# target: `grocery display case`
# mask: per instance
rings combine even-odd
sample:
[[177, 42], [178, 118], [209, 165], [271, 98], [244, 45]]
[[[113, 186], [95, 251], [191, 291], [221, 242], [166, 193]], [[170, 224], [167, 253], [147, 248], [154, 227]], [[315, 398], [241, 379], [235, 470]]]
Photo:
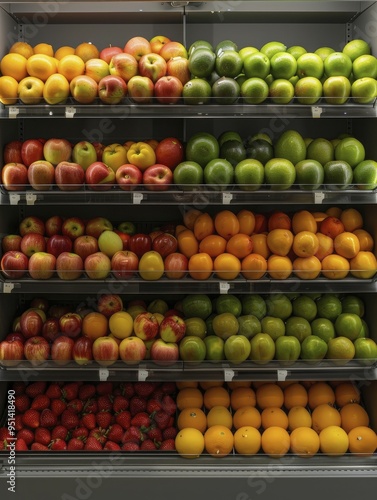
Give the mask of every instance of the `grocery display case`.
[[[310, 52], [323, 45], [341, 49], [347, 41], [357, 38], [365, 39], [377, 56], [377, 3], [370, 1], [220, 1], [200, 2], [122, 1], [0, 2], [0, 56], [4, 55], [14, 42], [20, 40], [35, 44], [45, 42], [57, 47], [90, 41], [98, 47], [124, 44], [130, 37], [165, 35], [188, 46], [200, 38], [215, 43], [228, 39], [242, 46], [261, 46], [270, 40], [282, 40], [287, 46], [302, 45]], [[243, 457], [234, 453], [225, 458], [215, 459], [204, 455], [195, 460], [184, 459], [174, 452], [137, 454], [66, 452], [22, 452], [16, 459], [16, 499], [43, 492], [45, 498], [101, 498], [105, 495], [156, 495], [207, 498], [211, 492], [218, 498], [244, 500], [264, 494], [269, 498], [280, 496], [297, 499], [311, 491], [329, 497], [338, 494], [347, 499], [359, 494], [372, 495], [377, 483], [377, 457], [325, 457], [320, 454], [309, 459], [287, 456], [276, 460], [263, 456]], [[64, 137], [73, 142], [83, 139], [108, 143], [176, 136], [185, 141], [196, 132], [209, 132], [217, 136], [225, 130], [234, 130], [244, 138], [264, 130], [275, 140], [284, 130], [292, 128], [309, 137], [333, 137], [352, 132], [364, 143], [368, 157], [377, 160], [375, 102], [362, 105], [350, 101], [343, 105], [334, 105], [321, 100], [314, 105], [297, 104], [277, 105], [267, 101], [259, 105], [248, 105], [240, 100], [231, 106], [212, 102], [206, 105], [137, 104], [129, 100], [113, 107], [101, 104], [81, 105], [69, 99], [66, 103], [50, 106], [46, 104], [26, 105], [20, 102], [0, 108], [0, 151], [10, 140], [40, 137]], [[355, 207], [361, 212], [370, 233], [377, 239], [376, 190], [322, 188], [314, 191], [261, 189], [257, 191], [242, 191], [233, 186], [225, 191], [214, 191], [205, 186], [191, 193], [173, 186], [163, 192], [138, 190], [130, 192], [116, 190], [96, 192], [85, 189], [71, 192], [26, 190], [14, 192], [0, 191], [0, 235], [14, 231], [24, 216], [31, 215], [46, 218], [53, 215], [90, 217], [100, 215], [117, 221], [134, 220], [142, 229], [168, 221], [179, 221], [183, 211], [193, 207], [213, 213], [224, 208], [235, 211], [245, 208], [264, 213], [278, 207], [293, 211], [299, 208], [323, 211], [332, 206]], [[374, 306], [377, 292], [376, 278], [331, 280], [321, 277], [314, 280], [304, 280], [292, 277], [283, 281], [265, 277], [259, 280], [220, 280], [214, 276], [203, 282], [191, 279], [145, 281], [137, 276], [129, 280], [91, 280], [83, 277], [74, 282], [51, 279], [45, 281], [0, 278], [0, 340], [5, 337], [16, 311], [37, 295], [64, 301], [100, 294], [107, 290], [129, 297], [171, 297], [197, 293], [212, 295], [258, 293], [331, 293], [360, 295], [367, 306], [371, 337], [377, 341]], [[355, 359], [345, 365], [328, 362], [313, 365], [304, 362], [286, 366], [273, 362], [266, 365], [221, 363], [190, 364], [179, 362], [164, 367], [148, 362], [130, 368], [119, 362], [107, 369], [95, 364], [79, 368], [74, 364], [61, 368], [52, 363], [36, 368], [27, 363], [15, 366], [0, 366], [0, 412], [6, 413], [7, 391], [13, 381], [57, 380], [61, 381], [82, 380], [88, 381], [243, 380], [351, 380], [358, 383], [374, 429], [377, 433], [377, 362], [366, 365]], [[8, 454], [0, 453], [0, 496], [12, 498], [6, 483], [9, 471]]]

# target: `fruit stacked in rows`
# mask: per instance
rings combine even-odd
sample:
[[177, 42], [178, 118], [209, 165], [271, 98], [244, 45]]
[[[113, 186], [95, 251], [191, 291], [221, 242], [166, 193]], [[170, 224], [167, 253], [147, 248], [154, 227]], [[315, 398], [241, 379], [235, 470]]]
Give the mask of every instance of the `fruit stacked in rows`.
[[178, 383], [177, 405], [179, 410], [177, 422], [178, 432], [175, 441], [177, 453], [186, 458], [196, 458], [205, 453], [219, 459], [234, 453], [242, 455], [257, 455], [260, 451], [273, 458], [281, 458], [290, 452], [300, 457], [311, 457], [320, 452], [326, 455], [338, 457], [349, 452], [355, 456], [370, 456], [377, 450], [377, 436], [374, 430], [369, 426], [370, 420], [367, 412], [360, 402], [360, 391], [352, 382], [339, 382], [335, 383], [319, 382], [302, 383], [292, 382], [282, 383], [256, 382], [231, 382], [226, 386], [221, 383], [212, 382], [196, 383]]
[[174, 450], [174, 439], [176, 435], [176, 406], [175, 399], [176, 387], [174, 383], [130, 382], [121, 383], [103, 382], [96, 383], [76, 382], [57, 383], [53, 382], [34, 382], [27, 384], [20, 382], [15, 382], [12, 387], [14, 391], [15, 420], [13, 436], [6, 427], [0, 428], [0, 449], [5, 449], [16, 440], [15, 451], [66, 451], [135, 451]]

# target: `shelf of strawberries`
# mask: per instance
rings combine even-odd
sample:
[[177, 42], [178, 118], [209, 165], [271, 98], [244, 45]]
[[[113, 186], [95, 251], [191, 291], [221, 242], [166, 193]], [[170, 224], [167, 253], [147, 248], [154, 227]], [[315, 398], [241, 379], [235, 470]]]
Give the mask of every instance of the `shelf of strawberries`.
[[[59, 452], [121, 452], [125, 454], [123, 466], [128, 466], [127, 456], [132, 457], [134, 468], [136, 459], [160, 454], [162, 467], [185, 467], [185, 460], [201, 459], [197, 462], [210, 464], [220, 459], [224, 467], [240, 459], [245, 467], [265, 466], [273, 459], [289, 457], [291, 470], [306, 465], [308, 457], [315, 466], [343, 469], [362, 465], [367, 468], [375, 466], [377, 439], [370, 388], [361, 387], [350, 381], [341, 380], [337, 382], [290, 382], [286, 383], [252, 382], [151, 382], [120, 383], [104, 382], [13, 382], [8, 391], [8, 397], [14, 409], [0, 429], [1, 452], [7, 452], [11, 445], [15, 445], [19, 467], [29, 452], [52, 452], [51, 459]], [[81, 466], [86, 453], [80, 453]]]

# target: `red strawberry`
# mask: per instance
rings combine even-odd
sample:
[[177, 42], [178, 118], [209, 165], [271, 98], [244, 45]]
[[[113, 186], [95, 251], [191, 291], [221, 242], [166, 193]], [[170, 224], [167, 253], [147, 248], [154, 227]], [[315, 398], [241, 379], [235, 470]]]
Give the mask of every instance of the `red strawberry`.
[[15, 430], [17, 431], [23, 428], [23, 421], [22, 423], [23, 414], [19, 414], [15, 416]]
[[120, 383], [121, 394], [127, 398], [127, 399], [131, 399], [135, 394], [134, 384], [130, 382]]
[[168, 428], [164, 429], [162, 434], [163, 440], [171, 439], [175, 439], [176, 435], [177, 435], [177, 431], [176, 427], [172, 426], [170, 427], [166, 427]]
[[83, 412], [88, 413], [97, 413], [98, 411], [98, 404], [96, 399], [89, 399], [84, 403]]
[[103, 411], [112, 411], [113, 408], [112, 397], [108, 394], [104, 395], [102, 395], [97, 398], [98, 412]]
[[81, 386], [80, 385], [78, 396], [80, 400], [84, 401], [95, 396], [96, 392], [96, 388], [94, 384], [86, 383]]
[[0, 430], [0, 441], [4, 440], [9, 438], [9, 441], [12, 437], [12, 436], [9, 431], [7, 427], [1, 427]]
[[67, 448], [67, 444], [64, 440], [57, 438], [57, 439], [52, 441], [50, 445], [50, 449], [55, 451], [59, 451], [66, 450]]
[[162, 409], [162, 405], [161, 402], [154, 398], [149, 400], [148, 399], [147, 406], [147, 410], [146, 410], [148, 414], [151, 414], [158, 411]]
[[147, 436], [151, 439], [157, 442], [161, 442], [163, 439], [163, 435], [161, 429], [159, 429], [158, 427], [152, 426], [147, 433]]
[[47, 388], [45, 394], [51, 399], [57, 399], [61, 398], [62, 394], [62, 390], [60, 384], [58, 383], [50, 383], [50, 384]]
[[145, 399], [138, 396], [133, 396], [130, 401], [130, 405], [129, 409], [132, 416], [134, 416], [138, 413], [143, 412], [145, 412], [147, 407], [147, 403]]
[[42, 444], [33, 442], [30, 449], [33, 451], [49, 451], [49, 448], [46, 446]]
[[175, 424], [175, 416], [170, 416], [170, 419], [168, 424], [167, 427], [173, 427]]
[[161, 430], [163, 430], [168, 427], [169, 427], [170, 419], [170, 417], [167, 413], [162, 410], [160, 410], [153, 417], [156, 424]]
[[57, 417], [53, 411], [47, 408], [41, 412], [40, 422], [40, 426], [50, 428], [56, 426], [57, 422]]
[[80, 420], [80, 425], [90, 430], [94, 429], [96, 426], [96, 418], [95, 414], [91, 413], [89, 413], [83, 415]]
[[109, 440], [114, 442], [119, 444], [122, 440], [122, 436], [123, 438], [124, 431], [123, 427], [119, 424], [118, 423], [114, 423], [110, 428], [108, 433], [107, 436]]
[[74, 451], [84, 450], [84, 440], [77, 437], [73, 437], [68, 441], [67, 446], [67, 450]]
[[79, 387], [79, 383], [77, 382], [72, 382], [64, 385], [62, 389], [63, 398], [67, 401], [71, 401], [77, 398], [78, 396]]
[[34, 440], [34, 432], [30, 429], [24, 428], [19, 431], [18, 431], [16, 436], [18, 441], [18, 439], [23, 439], [29, 447]]
[[166, 394], [163, 391], [161, 386], [159, 386], [152, 394], [150, 399], [155, 399], [159, 401], [161, 401], [163, 397]]
[[51, 434], [50, 430], [44, 427], [40, 427], [35, 430], [34, 441], [44, 445], [47, 446], [51, 441]]
[[28, 395], [26, 394], [22, 394], [20, 395], [16, 395], [14, 403], [17, 412], [19, 413], [23, 413], [28, 409], [30, 408], [30, 399]]
[[33, 400], [31, 404], [30, 408], [35, 409], [41, 411], [47, 408], [49, 408], [50, 404], [50, 398], [45, 394], [38, 394]]
[[13, 382], [12, 387], [16, 394], [16, 396], [24, 393], [27, 386], [28, 385], [24, 382], [18, 381], [17, 382]]
[[126, 410], [127, 411], [119, 412], [119, 413], [115, 415], [115, 420], [122, 428], [126, 430], [127, 429], [131, 426], [131, 416], [130, 412]]
[[176, 384], [175, 382], [164, 382], [161, 384], [161, 388], [164, 393], [167, 394], [171, 395], [176, 393], [177, 389]]
[[101, 444], [95, 437], [91, 436], [89, 437], [88, 437], [84, 446], [84, 450], [89, 451], [101, 451], [103, 448]]
[[77, 414], [71, 410], [67, 409], [62, 413], [61, 418], [61, 424], [67, 428], [69, 430], [73, 429], [79, 425], [79, 418]]
[[58, 425], [52, 429], [51, 433], [51, 437], [53, 440], [56, 439], [62, 439], [66, 441], [68, 438], [69, 433], [67, 428], [65, 426], [61, 425]]
[[107, 434], [107, 429], [102, 429], [98, 427], [95, 427], [97, 428], [91, 430], [89, 434], [89, 437], [94, 437], [103, 445], [106, 443], [107, 439], [106, 432]]
[[143, 439], [143, 435], [141, 431], [136, 427], [131, 426], [130, 428], [126, 430], [123, 436], [122, 441], [124, 443], [129, 442], [133, 442], [139, 444]]
[[136, 382], [135, 381], [134, 386], [135, 393], [139, 396], [143, 398], [148, 398], [153, 392], [156, 388], [158, 384], [151, 382]]
[[30, 428], [35, 428], [39, 427], [40, 423], [40, 414], [41, 413], [36, 410], [32, 409], [29, 409], [23, 414], [22, 421], [24, 425]]
[[71, 437], [75, 438], [79, 438], [82, 440], [83, 440], [89, 435], [89, 431], [86, 427], [80, 426], [82, 427], [78, 427], [72, 430]]
[[170, 395], [166, 394], [162, 399], [162, 409], [171, 416], [175, 414], [177, 409], [176, 403], [175, 402]]
[[70, 409], [76, 413], [81, 413], [81, 412], [83, 409], [83, 403], [80, 399], [76, 398], [77, 399], [72, 400], [67, 403], [67, 409]]
[[159, 448], [160, 451], [174, 451], [175, 449], [175, 440], [173, 439], [165, 439], [161, 444]]
[[157, 450], [157, 448], [154, 442], [150, 439], [147, 439], [141, 443], [140, 450], [148, 451]]
[[113, 402], [113, 410], [116, 414], [117, 413], [121, 411], [127, 410], [129, 406], [129, 402], [127, 398], [121, 395], [116, 395]]
[[119, 451], [121, 450], [120, 445], [112, 441], [107, 441], [103, 448], [104, 450], [113, 451]]
[[149, 416], [146, 412], [140, 412], [133, 417], [131, 421], [131, 426], [135, 426], [141, 428], [149, 428], [151, 424], [151, 420]]
[[51, 402], [50, 406], [51, 410], [57, 417], [60, 416], [67, 407], [67, 404], [61, 399], [52, 399]]
[[99, 382], [96, 387], [96, 391], [98, 395], [107, 395], [112, 394], [113, 390], [113, 383], [111, 382]]
[[24, 439], [20, 438], [21, 439], [17, 439], [15, 446], [15, 450], [18, 451], [27, 451], [28, 449], [28, 447]]
[[97, 425], [103, 429], [107, 429], [111, 424], [113, 418], [112, 414], [108, 411], [103, 410], [105, 411], [101, 411], [96, 414], [96, 421]]
[[31, 398], [35, 398], [37, 395], [45, 393], [47, 386], [47, 382], [41, 381], [37, 381], [39, 382], [34, 382], [29, 384], [25, 389], [25, 393]]
[[136, 443], [132, 442], [127, 442], [123, 444], [121, 448], [122, 451], [128, 451], [132, 452], [141, 450], [140, 449], [140, 446]]

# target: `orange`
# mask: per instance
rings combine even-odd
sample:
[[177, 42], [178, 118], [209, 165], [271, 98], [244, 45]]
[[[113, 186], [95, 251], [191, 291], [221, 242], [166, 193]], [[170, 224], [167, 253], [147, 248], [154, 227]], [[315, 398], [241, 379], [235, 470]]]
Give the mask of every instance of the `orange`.
[[268, 228], [268, 223], [266, 214], [258, 213], [256, 214], [255, 215], [255, 222], [254, 233], [260, 233], [267, 232]]
[[374, 240], [371, 234], [365, 230], [363, 229], [356, 229], [356, 230], [352, 232], [358, 237], [361, 251], [372, 251], [374, 247]]
[[251, 387], [252, 383], [251, 381], [245, 380], [241, 380], [239, 381], [230, 381], [226, 383], [227, 387], [231, 390], [233, 390], [239, 387], [244, 387], [248, 388]]
[[334, 249], [337, 254], [342, 256], [348, 259], [350, 259], [356, 256], [360, 250], [360, 245], [359, 240], [356, 235], [349, 231], [345, 231], [335, 237], [334, 242]]
[[293, 266], [291, 260], [286, 256], [275, 255], [271, 255], [267, 260], [267, 269], [269, 274], [272, 279], [281, 279], [283, 280], [289, 278], [293, 270]]
[[262, 409], [270, 407], [282, 407], [284, 402], [284, 395], [283, 391], [277, 384], [273, 383], [265, 383], [257, 388], [256, 393], [256, 397], [257, 405]]
[[245, 209], [241, 209], [236, 215], [239, 222], [239, 232], [250, 236], [254, 231], [255, 227], [255, 216], [252, 211]]
[[346, 208], [341, 212], [340, 219], [343, 224], [346, 231], [352, 232], [363, 227], [363, 217], [361, 213], [357, 209], [353, 208]]
[[179, 414], [177, 421], [177, 426], [179, 430], [189, 427], [190, 428], [194, 428], [199, 430], [203, 435], [207, 427], [207, 418], [205, 414], [202, 409], [193, 407], [184, 408]]
[[312, 419], [310, 414], [306, 407], [300, 406], [294, 406], [289, 410], [288, 415], [288, 427], [290, 431], [300, 427], [312, 427]]
[[304, 458], [313, 456], [319, 451], [320, 445], [320, 440], [318, 434], [312, 429], [308, 427], [298, 427], [291, 432], [290, 437], [290, 448], [293, 453], [299, 456]]
[[317, 223], [317, 228], [319, 223], [320, 224], [328, 215], [326, 212], [320, 212], [314, 211], [316, 212], [312, 212], [312, 214], [315, 219]]
[[255, 279], [256, 280], [262, 278], [265, 274], [267, 270], [267, 260], [261, 255], [256, 253], [252, 253], [247, 256], [241, 261], [241, 272], [242, 276], [246, 279], [251, 280]]
[[197, 388], [199, 384], [197, 381], [178, 381], [177, 380], [176, 385], [179, 390], [181, 390], [185, 388]]
[[194, 208], [191, 208], [184, 212], [183, 217], [183, 223], [188, 229], [193, 230], [195, 221], [198, 216], [202, 214], [203, 213], [199, 210]]
[[335, 401], [337, 406], [341, 408], [347, 404], [352, 403], [360, 403], [361, 398], [360, 391], [356, 385], [352, 382], [342, 382], [335, 387]]
[[349, 451], [359, 456], [370, 456], [376, 451], [377, 447], [377, 436], [374, 430], [366, 426], [359, 426], [354, 428], [348, 433], [349, 443]]
[[314, 410], [318, 405], [325, 404], [334, 405], [335, 401], [335, 394], [333, 388], [326, 382], [317, 382], [309, 387], [308, 392], [308, 404], [311, 410]]
[[36, 45], [35, 45], [33, 49], [34, 50], [34, 54], [39, 54], [46, 55], [50, 57], [53, 57], [54, 55], [54, 51], [52, 45], [45, 43], [40, 43]]
[[175, 228], [174, 236], [175, 234], [176, 238], [180, 232], [187, 230], [186, 226], [179, 224], [177, 224]]
[[267, 244], [270, 251], [274, 254], [282, 256], [287, 256], [291, 249], [293, 242], [294, 238], [293, 234], [290, 230], [286, 229], [274, 229], [267, 234]]
[[233, 450], [234, 442], [233, 435], [230, 429], [222, 425], [215, 425], [208, 428], [204, 435], [205, 450], [212, 456], [218, 458], [224, 457], [228, 455]]
[[287, 431], [280, 427], [274, 426], [268, 428], [263, 431], [261, 439], [261, 446], [264, 453], [273, 458], [280, 458], [284, 456], [288, 451], [290, 447], [290, 437]]
[[316, 279], [319, 275], [322, 269], [321, 262], [315, 255], [307, 257], [297, 257], [292, 263], [294, 274], [301, 279], [309, 280]]
[[199, 248], [198, 242], [194, 234], [190, 229], [187, 229], [182, 231], [177, 234], [177, 239], [179, 252], [180, 252], [188, 258], [189, 258], [193, 255], [198, 253], [198, 246]]
[[333, 239], [326, 235], [320, 232], [317, 232], [316, 235], [319, 243], [319, 247], [315, 255], [321, 262], [325, 256], [333, 253], [334, 246]]
[[74, 47], [68, 46], [60, 46], [55, 52], [54, 56], [57, 60], [61, 60], [64, 56], [68, 55], [72, 55], [76, 52], [75, 51]]
[[284, 410], [280, 408], [272, 407], [268, 407], [263, 410], [261, 414], [261, 424], [264, 429], [275, 426], [280, 427], [284, 429], [288, 429], [288, 417]]
[[78, 56], [73, 54], [69, 54], [61, 58], [58, 63], [58, 72], [64, 76], [69, 82], [75, 77], [84, 74], [85, 68], [85, 64], [83, 60]]
[[284, 407], [288, 410], [295, 406], [301, 406], [305, 407], [308, 402], [308, 396], [306, 388], [298, 382], [294, 382], [296, 383], [291, 384], [284, 388]]
[[249, 406], [256, 406], [256, 395], [254, 390], [250, 387], [239, 387], [232, 390], [230, 396], [230, 402], [231, 408], [235, 411], [242, 407]]
[[367, 412], [360, 404], [356, 403], [350, 403], [345, 405], [340, 409], [341, 423], [341, 427], [348, 433], [354, 428], [360, 426], [369, 426], [369, 416]]
[[232, 415], [228, 409], [228, 408], [218, 405], [212, 407], [209, 411], [207, 415], [207, 428], [211, 427], [215, 425], [222, 425], [230, 429], [232, 429], [233, 424], [233, 420]]
[[329, 216], [322, 221], [319, 226], [319, 232], [328, 236], [332, 238], [333, 240], [338, 235], [342, 233], [345, 229], [343, 224], [341, 220], [340, 219], [335, 217]]
[[322, 273], [326, 278], [331, 279], [341, 279], [345, 278], [348, 274], [350, 269], [350, 262], [346, 258], [336, 254], [332, 254], [327, 256], [323, 259], [321, 263], [322, 269]]
[[289, 215], [283, 212], [279, 211], [272, 213], [268, 218], [268, 231], [270, 231], [274, 229], [286, 229], [291, 230], [292, 224], [292, 223], [291, 219]]
[[320, 448], [321, 452], [327, 455], [334, 456], [339, 456], [343, 455], [348, 451], [349, 441], [347, 433], [345, 430], [338, 426], [328, 426], [320, 432], [319, 436], [320, 444]]
[[159, 141], [155, 139], [149, 139], [145, 141], [148, 144], [154, 149], [152, 150], [156, 150], [156, 149], [159, 143]]
[[82, 321], [82, 335], [89, 337], [93, 341], [98, 338], [102, 337], [108, 334], [108, 318], [104, 314], [97, 312], [91, 312], [85, 315]]
[[49, 77], [57, 72], [56, 62], [51, 56], [37, 53], [28, 58], [26, 66], [27, 71], [30, 76], [36, 77], [45, 82]]
[[26, 59], [30, 57], [30, 56], [34, 54], [34, 50], [32, 46], [29, 43], [25, 42], [18, 41], [13, 44], [9, 50], [9, 53], [16, 53], [20, 54], [26, 58]]
[[327, 403], [316, 406], [312, 413], [312, 428], [318, 433], [320, 433], [322, 429], [331, 425], [341, 426], [341, 419], [339, 411], [335, 408]]
[[215, 230], [214, 222], [211, 216], [207, 213], [200, 214], [195, 220], [193, 231], [196, 238], [199, 241], [203, 240], [207, 236], [214, 234]]
[[0, 71], [3, 76], [8, 76], [12, 77], [19, 82], [28, 75], [27, 67], [26, 67], [28, 59], [22, 55], [17, 53], [9, 53], [2, 58], [0, 62]]
[[197, 429], [193, 428], [184, 428], [177, 433], [175, 440], [175, 446], [176, 450], [182, 457], [187, 458], [196, 458], [200, 456], [204, 450], [204, 437], [202, 433]]
[[317, 223], [313, 214], [306, 210], [300, 210], [302, 211], [295, 212], [292, 218], [292, 233], [296, 234], [302, 231], [309, 231], [315, 233], [317, 232]]
[[228, 240], [240, 231], [240, 223], [237, 217], [234, 213], [229, 210], [223, 210], [216, 214], [214, 222], [216, 231], [219, 235], [223, 236], [227, 240]]
[[256, 233], [258, 234], [253, 234], [252, 233], [251, 238], [253, 242], [253, 252], [260, 255], [266, 259], [268, 258], [271, 253], [271, 252], [268, 247], [267, 242], [267, 234], [263, 233]]
[[375, 274], [377, 270], [377, 260], [375, 256], [372, 252], [366, 251], [359, 251], [355, 257], [350, 260], [350, 270], [352, 275], [357, 278], [366, 279], [372, 278]]
[[203, 395], [199, 388], [186, 387], [188, 388], [181, 389], [178, 393], [176, 399], [177, 408], [180, 410], [187, 408], [201, 408], [203, 405]]
[[261, 427], [261, 415], [258, 409], [252, 406], [245, 406], [238, 409], [233, 415], [233, 425], [235, 429], [239, 429], [241, 427], [246, 426], [250, 426], [254, 427], [258, 429]]
[[319, 248], [319, 241], [315, 233], [308, 231], [301, 231], [294, 235], [293, 243], [292, 247], [295, 254], [299, 257], [309, 257], [315, 255]]
[[0, 102], [5, 105], [11, 105], [16, 103], [18, 99], [18, 86], [19, 82], [14, 78], [10, 76], [0, 76]]
[[199, 252], [203, 252], [209, 254], [213, 258], [214, 258], [221, 254], [225, 252], [227, 242], [224, 238], [220, 236], [215, 234], [211, 234], [202, 239], [199, 244]]
[[329, 216], [336, 217], [336, 218], [340, 218], [341, 214], [343, 210], [342, 208], [338, 207], [331, 207], [324, 212]]
[[237, 430], [234, 434], [234, 447], [236, 452], [243, 455], [253, 455], [258, 453], [260, 449], [261, 445], [261, 435], [259, 431], [255, 428], [251, 426], [243, 426]]
[[194, 279], [201, 280], [207, 280], [211, 276], [213, 269], [213, 262], [211, 258], [208, 254], [204, 253], [198, 253], [193, 255], [189, 259], [188, 268], [190, 276]]
[[90, 59], [97, 58], [99, 58], [99, 51], [95, 45], [89, 42], [83, 42], [78, 45], [75, 49], [75, 54], [78, 56], [85, 62]]
[[223, 253], [215, 258], [213, 262], [213, 269], [219, 279], [230, 280], [237, 278], [240, 273], [241, 269], [241, 263], [239, 259], [235, 255], [228, 253]]
[[229, 393], [225, 387], [219, 387], [211, 387], [205, 390], [203, 397], [204, 406], [208, 410], [215, 406], [223, 406], [227, 408], [230, 406], [230, 397]]
[[226, 252], [232, 254], [238, 258], [242, 259], [251, 253], [253, 249], [253, 242], [250, 236], [243, 233], [237, 233], [229, 239], [226, 245]]

